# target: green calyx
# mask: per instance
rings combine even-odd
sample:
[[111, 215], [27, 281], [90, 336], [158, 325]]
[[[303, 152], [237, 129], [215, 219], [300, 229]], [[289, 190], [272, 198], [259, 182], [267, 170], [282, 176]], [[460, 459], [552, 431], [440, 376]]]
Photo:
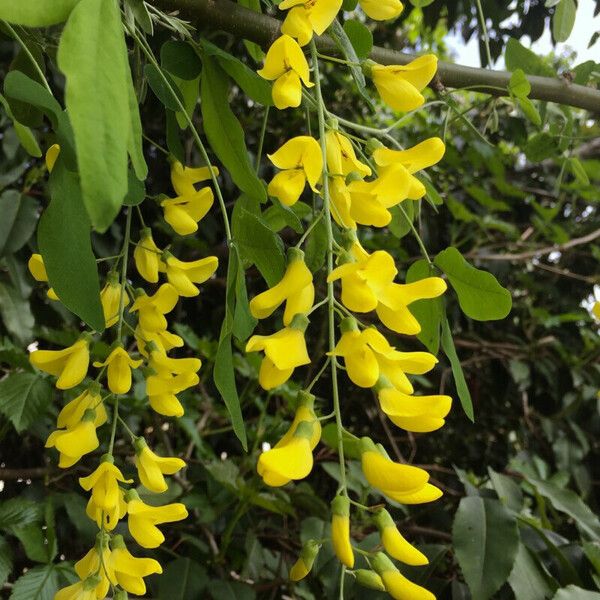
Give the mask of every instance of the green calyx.
[[352, 331], [358, 331], [358, 325], [356, 319], [350, 316], [343, 318], [339, 325], [341, 333], [348, 333]]
[[293, 317], [291, 322], [289, 328], [300, 331], [304, 333], [308, 326], [310, 321], [306, 315], [299, 313]]
[[87, 577], [83, 582], [83, 588], [87, 591], [95, 589], [101, 582], [102, 580], [100, 576], [96, 575], [94, 575]]
[[294, 437], [309, 439], [313, 436], [314, 424], [308, 421], [301, 421], [296, 428], [294, 432]]
[[357, 570], [351, 571], [359, 585], [367, 588], [381, 591], [385, 591], [385, 587], [381, 578], [378, 574], [373, 571], [366, 569], [357, 569]]
[[298, 391], [297, 400], [297, 408], [303, 406], [307, 408], [312, 411], [314, 410], [315, 396], [309, 392], [304, 390]]
[[372, 68], [378, 64], [375, 61], [368, 59], [361, 62], [361, 69], [366, 77], [371, 77], [372, 73]]
[[306, 567], [309, 572], [319, 552], [321, 545], [317, 541], [313, 539], [309, 539], [304, 543], [300, 556]]
[[122, 535], [114, 535], [111, 541], [111, 546], [113, 550], [117, 549], [118, 548], [122, 549], [126, 549], [126, 545], [124, 541], [124, 539]]
[[301, 249], [293, 247], [289, 247], [287, 251], [287, 263], [288, 265], [293, 262], [300, 261], [304, 261], [305, 254]]
[[378, 149], [385, 148], [385, 145], [379, 140], [375, 138], [369, 138], [367, 141], [366, 147], [365, 148], [367, 152], [371, 155], [372, 155], [374, 151]]
[[145, 227], [140, 230], [140, 239], [143, 240], [148, 238], [152, 236], [152, 232], [150, 228], [149, 227]]
[[139, 455], [142, 451], [143, 449], [147, 447], [147, 443], [144, 437], [137, 437], [134, 442], [134, 446], [137, 454]]
[[100, 463], [104, 463], [106, 462], [112, 464], [114, 464], [114, 456], [111, 454], [106, 453], [101, 456]]
[[387, 555], [382, 552], [378, 552], [370, 561], [372, 567], [377, 574], [381, 575], [384, 573], [391, 571], [399, 571], [396, 567], [392, 562]]
[[130, 489], [125, 492], [124, 498], [126, 502], [129, 502], [135, 500], [140, 500], [140, 499], [139, 495], [135, 489]]
[[82, 422], [92, 421], [93, 422], [95, 420], [96, 416], [96, 411], [93, 409], [86, 409], [82, 417]]
[[378, 528], [380, 532], [384, 530], [383, 529], [392, 527], [392, 529], [396, 527], [394, 520], [386, 509], [380, 508], [373, 516], [373, 521]]
[[350, 517], [350, 502], [348, 496], [338, 495], [331, 501], [331, 506], [332, 514], [342, 517]]
[[381, 375], [380, 376], [376, 383], [373, 387], [374, 391], [378, 393], [385, 389], [392, 388], [394, 387], [388, 379], [385, 376]]
[[367, 452], [379, 452], [372, 439], [367, 437], [362, 437], [360, 440], [360, 450], [361, 454]]

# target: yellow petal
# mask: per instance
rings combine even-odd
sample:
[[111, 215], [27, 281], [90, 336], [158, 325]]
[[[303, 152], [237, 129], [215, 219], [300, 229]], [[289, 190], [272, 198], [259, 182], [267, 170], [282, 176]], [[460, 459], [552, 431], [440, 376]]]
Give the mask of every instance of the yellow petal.
[[336, 555], [342, 564], [349, 568], [353, 568], [354, 564], [354, 555], [350, 541], [350, 521], [348, 516], [342, 516], [333, 514], [331, 525], [332, 546]]
[[[309, 43], [313, 35], [313, 28], [309, 19], [308, 14], [303, 6], [297, 6], [289, 10], [284, 21], [281, 26], [281, 32], [297, 39], [299, 45], [304, 46]], [[278, 8], [282, 9], [281, 3]]]
[[272, 449], [262, 453], [259, 458], [259, 463], [265, 472], [272, 472], [282, 477], [291, 480], [297, 480], [305, 478], [309, 474], [312, 469], [313, 463], [313, 458], [308, 439], [303, 437], [293, 437], [287, 445], [277, 448]]
[[406, 564], [414, 566], [426, 565], [429, 561], [425, 555], [407, 541], [401, 534], [396, 527], [385, 527], [381, 532], [381, 537], [382, 543], [387, 553], [394, 558]]
[[445, 151], [445, 146], [442, 140], [437, 137], [433, 137], [427, 139], [411, 148], [404, 150], [393, 150], [386, 148], [382, 148], [376, 149], [373, 153], [373, 157], [376, 163], [380, 166], [388, 166], [394, 163], [398, 163], [405, 167], [411, 174], [438, 163], [441, 159]]
[[366, 479], [372, 486], [387, 492], [391, 490], [395, 492], [408, 493], [419, 490], [425, 485], [429, 478], [428, 473], [422, 469], [410, 465], [404, 464], [396, 463], [374, 451], [362, 452], [362, 468]]
[[412, 582], [405, 577], [397, 570], [393, 571], [391, 570], [380, 574], [386, 589], [386, 590], [394, 600], [436, 600], [435, 596], [430, 592], [424, 588]]
[[373, 20], [388, 20], [393, 19], [399, 16], [403, 10], [404, 6], [400, 0], [359, 0], [359, 3], [363, 11]]
[[304, 171], [300, 169], [289, 169], [277, 173], [269, 183], [267, 190], [269, 195], [278, 199], [283, 204], [287, 206], [292, 206], [298, 201], [304, 189], [306, 181], [306, 177]]

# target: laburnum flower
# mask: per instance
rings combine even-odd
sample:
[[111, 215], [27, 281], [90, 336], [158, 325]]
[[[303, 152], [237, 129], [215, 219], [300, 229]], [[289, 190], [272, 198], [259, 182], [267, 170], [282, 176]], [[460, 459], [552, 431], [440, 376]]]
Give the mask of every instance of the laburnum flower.
[[360, 443], [361, 455], [361, 462], [363, 473], [368, 483], [386, 496], [403, 504], [419, 504], [434, 501], [443, 494], [439, 489], [428, 483], [429, 475], [425, 470], [410, 465], [396, 463], [383, 454], [382, 450], [376, 447], [370, 438], [362, 438]]
[[331, 528], [332, 543], [335, 554], [342, 564], [349, 568], [353, 568], [354, 564], [354, 555], [350, 539], [350, 503], [347, 496], [337, 495], [334, 499], [331, 504], [332, 515]]
[[119, 282], [118, 276], [115, 272], [111, 272], [108, 276], [107, 281], [100, 293], [100, 298], [104, 315], [106, 327], [110, 327], [118, 322], [121, 299], [123, 296], [123, 306], [127, 306], [130, 300], [128, 295]]
[[282, 202], [285, 206], [291, 206], [297, 202], [304, 189], [307, 182], [314, 192], [318, 194], [317, 184], [322, 174], [323, 166], [323, 159], [319, 143], [312, 136], [298, 136], [289, 140], [274, 153], [267, 156], [281, 172], [277, 173], [268, 185], [268, 193]]
[[95, 450], [100, 445], [96, 433], [95, 423], [96, 415], [95, 410], [91, 409], [87, 409], [79, 423], [72, 427], [53, 431], [49, 436], [45, 444], [45, 448], [56, 447], [60, 454], [59, 461], [59, 468], [65, 468], [70, 467], [80, 460], [82, 456]]
[[272, 389], [286, 382], [291, 376], [295, 368], [310, 363], [310, 359], [307, 352], [304, 333], [308, 325], [308, 318], [301, 314], [296, 314], [289, 325], [269, 336], [254, 335], [247, 341], [246, 352], [264, 351], [265, 355], [261, 363], [259, 374], [259, 383], [266, 390]]
[[216, 177], [220, 175], [218, 167], [214, 166], [191, 167], [185, 166], [179, 161], [176, 160], [172, 162], [170, 174], [172, 186], [178, 195], [185, 195], [196, 189], [194, 185], [211, 179], [211, 172]]
[[321, 36], [335, 18], [342, 5], [342, 0], [284, 0], [279, 5], [279, 9], [284, 10], [290, 9], [281, 27], [281, 32], [297, 39], [299, 44], [302, 46], [306, 45], [312, 38], [313, 32]]
[[61, 589], [54, 595], [54, 600], [97, 600], [98, 597], [96, 591], [98, 585], [101, 579], [99, 576], [95, 575]]
[[259, 75], [265, 79], [275, 82], [272, 89], [273, 102], [278, 109], [300, 106], [302, 95], [302, 84], [308, 88], [313, 87], [314, 83], [310, 82], [310, 75], [308, 63], [299, 45], [291, 36], [284, 34], [272, 44], [267, 52], [263, 68], [257, 71]]
[[134, 595], [143, 596], [146, 592], [146, 586], [143, 578], [150, 575], [162, 573], [162, 568], [159, 562], [154, 559], [148, 558], [139, 558], [135, 557], [129, 552], [121, 535], [115, 535], [111, 541], [111, 545], [112, 551], [107, 562], [107, 568], [113, 575], [116, 583], [126, 591]]
[[96, 361], [93, 364], [96, 368], [107, 367], [107, 379], [109, 389], [115, 394], [125, 394], [130, 390], [132, 383], [132, 370], [137, 368], [142, 364], [142, 360], [135, 360], [131, 358], [127, 352], [121, 345], [117, 345], [110, 353], [104, 362]]
[[140, 327], [145, 331], [158, 331], [166, 329], [168, 324], [164, 315], [172, 311], [178, 302], [179, 295], [175, 287], [169, 283], [163, 283], [153, 295], [149, 295], [141, 288], [136, 290], [134, 302], [128, 311], [132, 313], [138, 312], [138, 322]]
[[105, 532], [101, 531], [97, 536], [95, 545], [84, 557], [75, 563], [74, 570], [82, 581], [89, 577], [98, 576], [98, 582], [95, 588], [95, 598], [102, 599], [106, 597], [110, 585], [116, 583], [115, 577], [109, 561], [111, 553], [108, 543], [109, 537]]
[[94, 424], [96, 428], [107, 422], [107, 414], [100, 394], [101, 388], [98, 383], [92, 382], [86, 390], [65, 405], [58, 414], [57, 423], [58, 428], [73, 428], [80, 422], [86, 410], [90, 409], [94, 409], [96, 414]]
[[184, 343], [183, 339], [177, 335], [164, 329], [156, 331], [147, 331], [138, 325], [135, 330], [135, 336], [138, 349], [143, 356], [147, 356], [146, 350], [146, 346], [151, 342], [155, 343], [165, 352], [177, 347], [182, 347]]
[[359, 3], [362, 9], [371, 19], [380, 21], [393, 19], [400, 15], [404, 7], [400, 0], [359, 0]]
[[387, 510], [381, 508], [374, 515], [373, 520], [379, 531], [382, 543], [386, 552], [394, 558], [406, 564], [414, 566], [425, 565], [429, 563], [427, 557], [405, 539], [398, 530], [395, 523]]
[[389, 387], [389, 381], [378, 386], [378, 397], [381, 409], [390, 419], [396, 425], [408, 431], [422, 433], [434, 431], [442, 427], [445, 423], [445, 418], [451, 409], [452, 399], [446, 395], [413, 396], [406, 394], [399, 390]]
[[366, 164], [360, 161], [356, 156], [354, 149], [350, 140], [336, 129], [331, 129], [325, 134], [326, 144], [326, 153], [328, 172], [331, 177], [340, 176], [346, 177], [351, 173], [356, 173], [362, 177], [370, 176], [372, 172], [370, 167]]
[[372, 326], [360, 332], [354, 317], [349, 317], [342, 320], [340, 324], [342, 335], [334, 350], [334, 355], [343, 357], [347, 373], [352, 382], [363, 388], [373, 387], [384, 376], [394, 387], [408, 394], [413, 393], [413, 387], [405, 374], [423, 374], [431, 370], [437, 362], [435, 356], [426, 352], [402, 352], [397, 350], [389, 344], [385, 337]]
[[55, 144], [51, 145], [46, 152], [45, 157], [45, 163], [47, 168], [49, 172], [52, 172], [53, 168], [60, 153], [60, 145], [55, 143]]
[[166, 491], [168, 487], [164, 477], [165, 474], [170, 475], [176, 473], [187, 465], [184, 460], [176, 457], [161, 457], [154, 453], [148, 446], [144, 438], [139, 438], [135, 441], [136, 453], [135, 463], [137, 468], [140, 481], [148, 490], [156, 493], [160, 493]]
[[[28, 262], [28, 269], [35, 280], [39, 282], [48, 282], [48, 277], [43, 259], [41, 254], [34, 253], [36, 254], [32, 254]], [[46, 293], [48, 298], [55, 301], [59, 299], [53, 288], [50, 287]]]
[[123, 489], [118, 487], [118, 499], [116, 504], [109, 510], [103, 508], [94, 502], [93, 496], [90, 496], [86, 508], [86, 513], [89, 518], [96, 523], [98, 527], [110, 532], [116, 527], [118, 523], [126, 514], [126, 503], [124, 497], [125, 493]]
[[268, 318], [281, 304], [285, 302], [285, 309], [283, 319], [284, 325], [289, 325], [296, 314], [307, 314], [313, 306], [315, 292], [312, 274], [304, 262], [304, 254], [301, 250], [291, 247], [288, 251], [288, 258], [287, 267], [283, 277], [276, 285], [253, 298], [250, 302], [249, 306], [251, 314], [258, 319]]
[[384, 553], [378, 552], [370, 561], [372, 567], [380, 576], [387, 592], [395, 600], [436, 600], [435, 596], [426, 589], [412, 582], [402, 575], [398, 569]]
[[218, 267], [218, 258], [214, 256], [210, 256], [205, 258], [193, 261], [181, 261], [168, 252], [163, 252], [162, 257], [168, 281], [176, 290], [179, 295], [183, 297], [192, 297], [197, 296], [200, 292], [196, 285], [204, 282], [212, 276]]
[[149, 376], [146, 381], [146, 389], [151, 407], [158, 413], [167, 416], [181, 417], [184, 413], [184, 410], [176, 395], [185, 390], [198, 384], [199, 379], [196, 373], [191, 371], [187, 371], [174, 376], [167, 374]]
[[38, 350], [31, 352], [29, 358], [32, 365], [42, 371], [54, 376], [58, 377], [55, 385], [59, 389], [69, 389], [81, 383], [85, 377], [87, 373], [89, 365], [89, 336], [83, 335], [72, 345], [62, 350]]
[[321, 546], [316, 540], [310, 539], [303, 544], [300, 556], [291, 568], [289, 574], [290, 581], [299, 581], [308, 575], [312, 568]]
[[383, 102], [395, 111], [404, 112], [414, 110], [423, 104], [425, 100], [421, 92], [433, 78], [437, 69], [437, 57], [431, 53], [419, 57], [404, 65], [381, 65], [365, 60], [365, 69], [372, 79]]
[[188, 512], [185, 506], [180, 503], [173, 503], [161, 506], [150, 506], [143, 502], [135, 490], [129, 490], [126, 494], [129, 532], [138, 544], [145, 548], [156, 548], [166, 539], [156, 525], [179, 521], [187, 518]]
[[147, 348], [149, 360], [148, 361], [149, 365], [159, 377], [168, 377], [171, 375], [194, 374], [200, 369], [202, 364], [200, 359], [196, 358], [178, 358], [168, 357], [157, 344], [151, 341]]
[[160, 259], [162, 252], [156, 245], [152, 236], [152, 232], [150, 228], [143, 228], [140, 233], [140, 239], [135, 248], [134, 253], [134, 261], [137, 270], [141, 277], [150, 283], [154, 283], [158, 282], [159, 272], [164, 271], [164, 268], [161, 263]]

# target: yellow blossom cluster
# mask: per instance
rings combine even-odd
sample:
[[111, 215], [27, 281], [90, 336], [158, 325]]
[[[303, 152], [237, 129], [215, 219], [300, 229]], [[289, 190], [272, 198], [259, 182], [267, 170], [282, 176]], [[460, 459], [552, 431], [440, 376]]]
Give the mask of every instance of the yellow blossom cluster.
[[[30, 355], [31, 365], [55, 377], [57, 389], [79, 392], [59, 412], [56, 429], [49, 436], [45, 445], [59, 451], [59, 468], [69, 468], [85, 455], [102, 448], [104, 452], [93, 472], [78, 479], [82, 488], [90, 493], [86, 513], [99, 529], [95, 545], [74, 567], [80, 581], [58, 591], [54, 600], [126, 598], [128, 594], [143, 595], [147, 592], [143, 577], [163, 571], [156, 559], [135, 557], [128, 550], [123, 537], [113, 533], [118, 523], [126, 518], [128, 534], [141, 548], [154, 549], [166, 540], [158, 526], [186, 519], [188, 512], [183, 503], [148, 503], [141, 498], [167, 491], [168, 485], [165, 475], [174, 475], [187, 465], [181, 458], [161, 456], [153, 451], [144, 437], [136, 437], [118, 411], [127, 406], [135, 371], [142, 373], [149, 406], [160, 415], [179, 417], [185, 412], [177, 394], [198, 384], [201, 361], [196, 358], [180, 358], [168, 355], [172, 349], [183, 346], [183, 339], [168, 330], [166, 315], [174, 309], [180, 297], [191, 297], [199, 294], [198, 285], [211, 277], [219, 264], [215, 256], [188, 262], [181, 261], [156, 246], [151, 231], [143, 225], [134, 253], [134, 263], [141, 278], [150, 284], [158, 284], [161, 274], [166, 280], [153, 291], [132, 288], [127, 274], [131, 225], [129, 212], [122, 250], [110, 269], [100, 296], [106, 326], [105, 335], [114, 339], [107, 353], [98, 333], [86, 331], [71, 345], [61, 350], [34, 350]], [[193, 234], [213, 203], [213, 191], [207, 187], [196, 189], [196, 184], [209, 178], [212, 167], [190, 168], [174, 161], [171, 171], [171, 180], [177, 196], [161, 200], [165, 221], [180, 235]], [[115, 435], [119, 424], [130, 437], [132, 454], [129, 464], [116, 465], [114, 451]], [[37, 281], [49, 281], [42, 256], [34, 253], [29, 262], [30, 272]], [[52, 167], [59, 151], [54, 148], [47, 156], [48, 168]], [[98, 372], [90, 374], [91, 355], [104, 354], [91, 364]], [[98, 435], [108, 421], [112, 427], [105, 437]], [[48, 294], [50, 299], [60, 300], [50, 287]], [[126, 476], [125, 468], [133, 474]]]

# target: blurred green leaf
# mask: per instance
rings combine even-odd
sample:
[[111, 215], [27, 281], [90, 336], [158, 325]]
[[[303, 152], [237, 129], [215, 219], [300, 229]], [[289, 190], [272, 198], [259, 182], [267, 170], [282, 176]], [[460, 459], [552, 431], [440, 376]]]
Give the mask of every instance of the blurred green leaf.
[[0, 381], [0, 412], [10, 419], [19, 434], [44, 415], [52, 399], [52, 387], [49, 382], [38, 374], [26, 372], [12, 374]]

